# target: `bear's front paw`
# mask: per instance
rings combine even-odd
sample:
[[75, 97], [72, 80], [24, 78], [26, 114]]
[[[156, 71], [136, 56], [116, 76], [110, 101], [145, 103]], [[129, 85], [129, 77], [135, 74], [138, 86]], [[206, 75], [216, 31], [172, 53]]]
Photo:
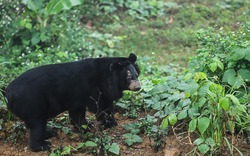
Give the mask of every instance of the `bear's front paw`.
[[43, 145], [38, 146], [30, 145], [30, 147], [31, 151], [36, 152], [41, 151], [45, 151], [50, 150], [51, 147], [51, 143], [49, 141], [45, 141], [41, 144]]
[[114, 120], [108, 121], [110, 120], [103, 122], [102, 125], [103, 125], [105, 129], [110, 128], [117, 126], [117, 122]]

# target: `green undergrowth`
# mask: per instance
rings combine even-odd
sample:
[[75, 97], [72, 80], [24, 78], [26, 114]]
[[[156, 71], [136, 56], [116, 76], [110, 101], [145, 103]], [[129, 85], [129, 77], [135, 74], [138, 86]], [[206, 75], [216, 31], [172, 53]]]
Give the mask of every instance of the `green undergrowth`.
[[[150, 139], [150, 145], [156, 150], [163, 150], [166, 138], [170, 129], [174, 130], [181, 126], [182, 130], [173, 132], [189, 138], [188, 144], [193, 147], [188, 154], [216, 155], [225, 150], [232, 154], [245, 155], [237, 145], [235, 136], [243, 136], [245, 141], [249, 141], [250, 108], [249, 103], [250, 68], [249, 1], [245, 0], [230, 1], [226, 0], [205, 1], [193, 0], [184, 1], [142, 0], [138, 1], [128, 0], [97, 0], [75, 1], [71, 0], [17, 1], [0, 2], [1, 13], [0, 20], [0, 101], [0, 108], [5, 107], [6, 101], [2, 93], [3, 88], [19, 74], [33, 67], [46, 64], [65, 62], [77, 60], [88, 57], [125, 56], [132, 52], [138, 54], [138, 62], [141, 71], [140, 80], [143, 88], [138, 92], [125, 91], [122, 99], [116, 102], [116, 106], [120, 113], [135, 121], [124, 125], [124, 131], [121, 142], [130, 148], [137, 144], [141, 144], [145, 135]], [[120, 155], [120, 145], [107, 132], [98, 132], [98, 138], [91, 133], [84, 136], [88, 138], [76, 147], [67, 146], [56, 148], [50, 155], [69, 155], [77, 151], [90, 151], [90, 153], [105, 155]], [[67, 123], [61, 126], [52, 122], [50, 126], [61, 130], [66, 134], [72, 133]], [[13, 131], [13, 138], [19, 135], [14, 130], [22, 132], [24, 128], [17, 122]], [[0, 132], [6, 120], [0, 119]]]

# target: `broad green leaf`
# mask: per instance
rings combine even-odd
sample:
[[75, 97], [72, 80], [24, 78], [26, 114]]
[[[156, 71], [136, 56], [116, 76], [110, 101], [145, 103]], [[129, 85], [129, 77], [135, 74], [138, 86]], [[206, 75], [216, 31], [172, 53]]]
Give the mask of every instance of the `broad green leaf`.
[[168, 127], [168, 119], [169, 118], [165, 117], [162, 122], [161, 124], [161, 128], [164, 129]]
[[35, 45], [40, 42], [40, 38], [39, 35], [41, 35], [37, 32], [32, 34], [32, 37], [31, 41], [32, 45]]
[[57, 14], [62, 11], [64, 10], [68, 10], [72, 8], [74, 6], [82, 4], [83, 0], [51, 0], [47, 5], [45, 8], [44, 13], [45, 17], [47, 17], [53, 14]]
[[226, 70], [223, 76], [222, 81], [225, 82], [226, 82], [232, 86], [235, 84], [236, 80], [236, 73], [234, 69], [229, 69], [227, 70]]
[[187, 116], [187, 110], [182, 110], [178, 115], [178, 120], [181, 120], [186, 118]]
[[205, 96], [206, 96], [206, 95], [209, 90], [209, 85], [206, 84], [206, 85], [201, 86], [198, 91], [198, 95], [202, 97]]
[[136, 135], [137, 134], [125, 133], [127, 134], [123, 134], [123, 138], [125, 138], [125, 142], [130, 146], [134, 143], [139, 142], [143, 142], [143, 141], [140, 136]]
[[207, 78], [207, 77], [206, 73], [200, 72], [196, 72], [194, 78], [194, 79], [197, 83], [199, 80], [203, 80]]
[[20, 26], [23, 27], [25, 26], [26, 22], [25, 20], [21, 20], [20, 22]]
[[133, 134], [129, 133], [125, 133], [127, 134], [123, 134], [123, 138], [125, 138], [125, 142], [129, 145], [127, 146], [131, 146], [134, 142], [133, 138], [132, 140]]
[[70, 146], [66, 146], [64, 147], [63, 148], [63, 149], [61, 153], [61, 155], [70, 155], [71, 151], [71, 147]]
[[79, 148], [85, 147], [85, 143], [82, 143], [78, 144], [79, 145], [75, 148], [77, 149], [81, 149]]
[[170, 114], [168, 117], [168, 119], [171, 125], [175, 125], [177, 121], [177, 116], [174, 114]]
[[184, 78], [185, 82], [186, 81], [192, 78], [193, 74], [191, 73], [187, 73]]
[[[240, 69], [238, 72], [239, 76], [245, 81], [249, 82], [250, 80], [250, 71], [247, 69]], [[250, 53], [250, 52], [249, 51], [249, 53]]]
[[209, 88], [211, 92], [215, 93], [224, 91], [223, 85], [222, 87], [220, 84], [212, 83], [210, 83], [210, 84]]
[[205, 131], [206, 131], [210, 124], [210, 122], [209, 118], [205, 117], [201, 117], [203, 118], [199, 118], [198, 121], [198, 128], [201, 134], [203, 135]]
[[200, 108], [203, 107], [207, 100], [203, 95], [200, 99], [199, 97], [197, 104], [195, 105]]
[[222, 62], [219, 60], [216, 61], [216, 62], [218, 66], [221, 70], [224, 70], [224, 66]]
[[207, 144], [202, 144], [198, 146], [198, 150], [204, 155], [208, 152], [210, 148], [209, 147]]
[[188, 110], [188, 115], [191, 119], [195, 118], [200, 115], [199, 110], [198, 112], [198, 107], [194, 106]]
[[227, 94], [226, 97], [230, 98], [235, 105], [236, 103], [237, 107], [236, 107], [239, 111], [243, 112], [246, 112], [246, 106], [240, 104], [239, 100], [238, 99], [238, 98], [231, 94]]
[[180, 93], [177, 93], [172, 95], [167, 99], [173, 101], [174, 101], [174, 102], [179, 100], [184, 97], [184, 95]]
[[37, 13], [43, 8], [43, 1], [41, 0], [22, 0], [22, 3], [26, 5], [29, 9]]
[[115, 46], [113, 41], [111, 40], [106, 40], [107, 43], [110, 48], [114, 48], [114, 46]]
[[245, 57], [246, 53], [244, 49], [245, 48], [238, 47], [234, 47], [236, 48], [233, 48], [230, 54], [230, 60], [237, 61], [243, 59]]
[[45, 41], [50, 38], [48, 37], [50, 36], [48, 36], [43, 32], [42, 34], [41, 32], [40, 39], [40, 40], [44, 42]]
[[95, 142], [91, 141], [86, 141], [85, 145], [88, 147], [97, 147], [97, 144]]
[[119, 145], [116, 143], [112, 143], [109, 149], [109, 152], [113, 153], [117, 155], [119, 155], [120, 149]]
[[219, 99], [219, 103], [222, 108], [226, 111], [229, 109], [230, 102], [228, 98], [227, 97], [223, 97]]
[[186, 90], [185, 91], [191, 94], [194, 94], [197, 90], [199, 87], [198, 83], [197, 83], [193, 81], [194, 82], [190, 82], [187, 86]]
[[194, 132], [197, 126], [197, 119], [192, 119], [189, 124], [189, 132]]
[[194, 145], [198, 146], [199, 145], [204, 142], [204, 139], [202, 138], [198, 138], [194, 141]]
[[213, 72], [217, 70], [217, 66], [218, 66], [216, 62], [212, 62], [214, 63], [210, 63], [209, 68], [212, 72]]
[[243, 79], [241, 78], [243, 77], [237, 76], [235, 80], [235, 84], [232, 86], [237, 89], [245, 84]]
[[249, 61], [250, 63], [250, 45], [248, 45], [247, 47], [246, 56], [245, 54], [245, 59]]
[[25, 26], [27, 29], [31, 30], [32, 28], [32, 24], [30, 23], [26, 23]]
[[186, 99], [182, 100], [178, 103], [181, 103], [181, 106], [182, 108], [187, 106], [191, 104], [191, 100], [189, 99]]
[[128, 139], [125, 140], [125, 142], [126, 142], [128, 146], [130, 146], [135, 142], [133, 140], [128, 138]]
[[133, 137], [132, 137], [135, 142], [143, 142], [142, 138], [141, 137], [137, 135], [133, 135]]
[[214, 147], [216, 145], [215, 141], [211, 138], [207, 138], [205, 141], [206, 144], [212, 146], [210, 147]]

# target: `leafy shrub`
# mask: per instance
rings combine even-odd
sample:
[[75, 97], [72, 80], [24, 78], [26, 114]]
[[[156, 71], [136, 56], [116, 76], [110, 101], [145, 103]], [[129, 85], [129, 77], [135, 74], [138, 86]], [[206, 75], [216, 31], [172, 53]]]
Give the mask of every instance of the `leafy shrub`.
[[[6, 3], [3, 7], [4, 13], [2, 17], [0, 32], [1, 32], [0, 41], [1, 45], [0, 58], [3, 63], [0, 64], [1, 68], [1, 77], [5, 77], [6, 79], [10, 79], [23, 72], [23, 71], [35, 66], [51, 63], [58, 63], [68, 61], [78, 60], [85, 57], [96, 56], [94, 57], [105, 56], [112, 56], [119, 52], [116, 48], [116, 43], [123, 39], [121, 37], [111, 35], [113, 34], [94, 32], [90, 31], [81, 24], [81, 19], [80, 10], [68, 10], [76, 5], [80, 6], [81, 1], [73, 1], [51, 0], [47, 2], [39, 1], [33, 1], [29, 0], [29, 1]], [[18, 11], [13, 12], [13, 8]], [[12, 72], [8, 72], [10, 68]]]
[[249, 41], [250, 37], [249, 33], [250, 23], [244, 23], [240, 30], [236, 32], [227, 32], [222, 29], [218, 31], [211, 29], [207, 31], [201, 29], [196, 35], [198, 39], [199, 48], [197, 49], [198, 55], [194, 56], [190, 62], [190, 67], [196, 71], [200, 71], [205, 72], [210, 76], [216, 75], [218, 77], [218, 81], [223, 82], [227, 84], [236, 89], [244, 86], [248, 89], [250, 78], [250, 45]]

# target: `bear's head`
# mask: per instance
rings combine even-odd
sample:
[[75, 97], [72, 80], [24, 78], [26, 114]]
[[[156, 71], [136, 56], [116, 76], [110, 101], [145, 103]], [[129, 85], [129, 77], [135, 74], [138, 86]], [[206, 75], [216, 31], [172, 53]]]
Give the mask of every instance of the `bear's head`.
[[[128, 58], [119, 58], [110, 64], [110, 74], [111, 72], [108, 82], [109, 86], [108, 93], [113, 95], [114, 99], [120, 98], [122, 95], [121, 91], [126, 90], [137, 91], [141, 89], [141, 87], [140, 83], [138, 79], [140, 72], [137, 64], [135, 63], [137, 59], [137, 57], [136, 55], [131, 53]], [[118, 93], [119, 95], [115, 94]]]
[[118, 74], [118, 87], [122, 90], [127, 90], [136, 91], [140, 90], [141, 86], [139, 81], [138, 78], [140, 72], [137, 64], [135, 63], [137, 59], [137, 57], [135, 54], [131, 53], [128, 58], [120, 60], [117, 62], [111, 64], [111, 70], [116, 71]]

